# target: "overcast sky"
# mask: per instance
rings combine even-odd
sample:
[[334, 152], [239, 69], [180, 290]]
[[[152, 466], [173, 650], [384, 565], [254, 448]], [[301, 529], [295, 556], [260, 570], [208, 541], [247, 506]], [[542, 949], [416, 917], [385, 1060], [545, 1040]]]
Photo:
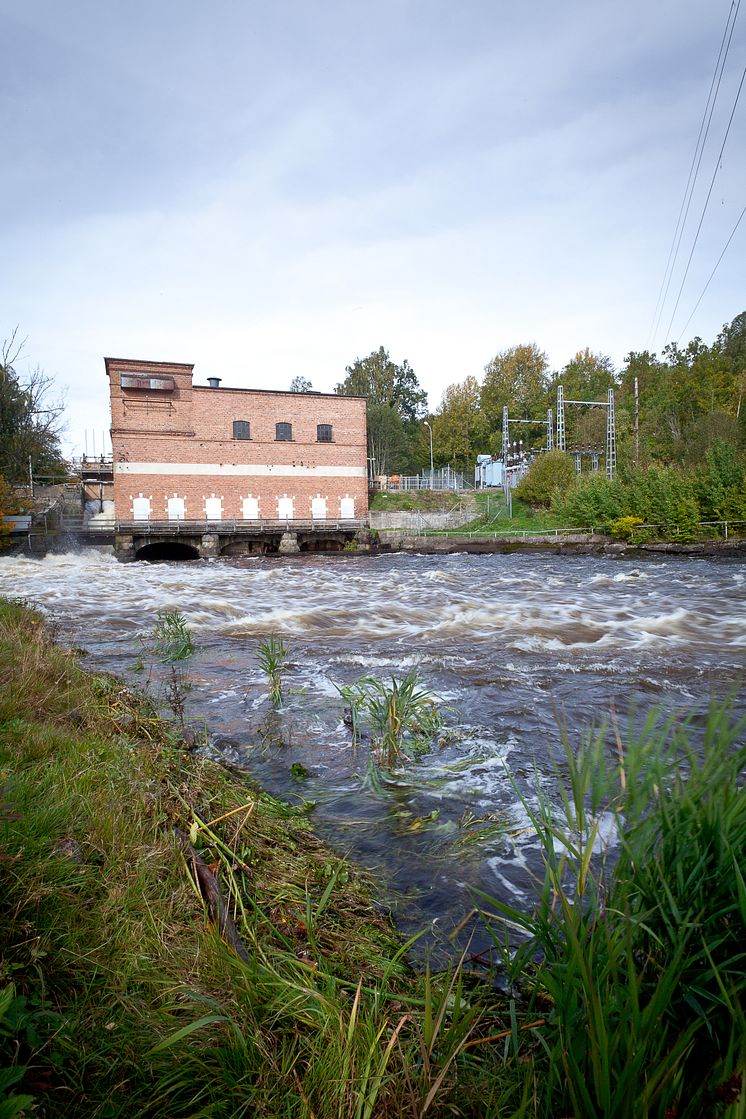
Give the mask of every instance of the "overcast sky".
[[[535, 340], [558, 369], [583, 347], [609, 354], [618, 368], [629, 350], [646, 348], [670, 245], [731, 0], [575, 0], [510, 4], [501, 0], [271, 0], [64, 0], [0, 0], [2, 156], [0, 179], [0, 337], [19, 324], [28, 363], [42, 365], [68, 392], [67, 449], [78, 453], [109, 425], [104, 355], [195, 363], [195, 382], [219, 374], [227, 386], [283, 388], [299, 373], [330, 392], [354, 359], [383, 344], [397, 363], [408, 358], [435, 409], [447, 384], [476, 375], [499, 349]], [[746, 201], [746, 89], [739, 103], [670, 338], [677, 339]], [[653, 349], [663, 346], [683, 269], [746, 61], [746, 12], [738, 18], [677, 269]], [[684, 335], [712, 341], [722, 324], [746, 309], [746, 218]]]

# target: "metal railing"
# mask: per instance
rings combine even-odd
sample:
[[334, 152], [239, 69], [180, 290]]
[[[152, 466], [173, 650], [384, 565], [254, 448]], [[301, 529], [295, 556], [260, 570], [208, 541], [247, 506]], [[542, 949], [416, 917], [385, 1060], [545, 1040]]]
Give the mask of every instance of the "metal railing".
[[92, 530], [143, 535], [189, 535], [214, 533], [227, 534], [258, 534], [266, 532], [325, 531], [340, 531], [351, 532], [367, 526], [367, 519], [312, 519], [210, 520], [195, 521], [187, 520], [155, 521], [117, 520], [106, 526], [92, 528]]
[[[424, 527], [415, 533], [420, 536], [432, 536], [487, 539], [562, 536], [599, 536], [622, 543], [621, 538], [611, 536], [607, 528], [599, 526], [572, 528], [550, 528], [531, 530], [510, 528], [499, 531], [483, 529], [461, 530], [457, 528], [451, 529], [431, 529]], [[742, 520], [697, 522], [695, 528], [722, 528], [724, 541], [734, 536], [738, 538], [746, 537], [746, 521]], [[659, 542], [675, 543], [675, 536], [687, 536], [687, 542], [691, 542], [689, 530], [670, 524], [641, 524], [634, 527], [628, 542], [633, 543], [634, 533], [644, 530], [665, 530], [668, 534], [668, 539]], [[378, 529], [379, 533], [407, 531], [400, 529]], [[741, 533], [735, 531], [737, 526], [741, 526]]]
[[470, 483], [466, 483], [464, 474], [455, 472], [451, 467], [443, 467], [432, 471], [426, 470], [419, 475], [412, 476], [394, 475], [374, 479], [372, 488], [379, 490], [386, 490], [394, 492], [424, 491], [457, 491], [475, 487]]
[[[516, 529], [507, 529], [502, 531], [479, 529], [472, 530], [448, 529], [432, 529], [424, 528], [417, 531], [416, 535], [421, 536], [453, 537], [468, 539], [474, 538], [487, 539], [534, 537], [556, 537], [565, 535], [572, 536], [605, 535], [601, 529], [584, 527], [582, 528], [560, 528], [532, 530]], [[379, 533], [407, 531], [399, 529], [379, 529]]]
[[[647, 530], [663, 530], [670, 536], [691, 536], [691, 529], [670, 523], [654, 524], [643, 523], [634, 526], [630, 531], [630, 542], [636, 533], [643, 533]], [[741, 526], [742, 532], [736, 535], [746, 535], [743, 530], [746, 526], [746, 520], [715, 521], [697, 522], [693, 527], [694, 529], [711, 528], [722, 528], [724, 541], [729, 539], [729, 529], [732, 536], [737, 526]]]

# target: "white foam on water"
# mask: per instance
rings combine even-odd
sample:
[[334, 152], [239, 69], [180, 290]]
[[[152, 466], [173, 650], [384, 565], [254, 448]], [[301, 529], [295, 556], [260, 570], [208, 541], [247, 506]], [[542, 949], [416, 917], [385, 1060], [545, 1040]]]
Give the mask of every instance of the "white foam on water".
[[[579, 843], [585, 850], [592, 835], [592, 852], [597, 855], [606, 853], [609, 849], [617, 844], [619, 837], [618, 821], [616, 815], [611, 812], [603, 812], [591, 822], [588, 828], [582, 834], [565, 830], [564, 835], [564, 840], [555, 834], [553, 838], [553, 846], [556, 854], [570, 854], [573, 847], [577, 850]], [[562, 832], [562, 827], [558, 824], [558, 830]]]

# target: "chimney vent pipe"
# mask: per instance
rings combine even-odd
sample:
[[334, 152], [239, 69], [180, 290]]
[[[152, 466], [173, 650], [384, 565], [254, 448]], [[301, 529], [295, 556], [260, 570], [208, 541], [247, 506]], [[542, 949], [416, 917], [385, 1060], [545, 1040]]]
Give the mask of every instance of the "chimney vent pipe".
[[208, 377], [207, 380], [210, 388], [219, 388], [220, 383], [222, 378], [216, 377]]

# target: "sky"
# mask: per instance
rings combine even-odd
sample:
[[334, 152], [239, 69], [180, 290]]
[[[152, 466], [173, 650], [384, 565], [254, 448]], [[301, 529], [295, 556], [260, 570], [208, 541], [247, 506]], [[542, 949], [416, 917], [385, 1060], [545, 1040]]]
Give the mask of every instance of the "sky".
[[[397, 364], [408, 359], [435, 410], [447, 385], [482, 372], [496, 352], [535, 341], [558, 370], [586, 345], [621, 366], [627, 353], [699, 335], [708, 343], [746, 306], [746, 218], [742, 223], [690, 323], [685, 325], [746, 201], [746, 89], [738, 102], [721, 162], [717, 159], [746, 62], [746, 11], [737, 19], [674, 275], [656, 332], [656, 306], [727, 17], [740, 0], [585, 0], [506, 2], [502, 0], [271, 0], [107, 0], [0, 0], [2, 163], [0, 175], [0, 339], [17, 327], [26, 341], [17, 369], [41, 366], [67, 396], [65, 453], [99, 452], [110, 422], [104, 356], [195, 363], [195, 384], [220, 375], [224, 386], [286, 389], [299, 373], [321, 391], [333, 391], [349, 364], [383, 345]], [[673, 308], [712, 176], [715, 183], [676, 315]]]

